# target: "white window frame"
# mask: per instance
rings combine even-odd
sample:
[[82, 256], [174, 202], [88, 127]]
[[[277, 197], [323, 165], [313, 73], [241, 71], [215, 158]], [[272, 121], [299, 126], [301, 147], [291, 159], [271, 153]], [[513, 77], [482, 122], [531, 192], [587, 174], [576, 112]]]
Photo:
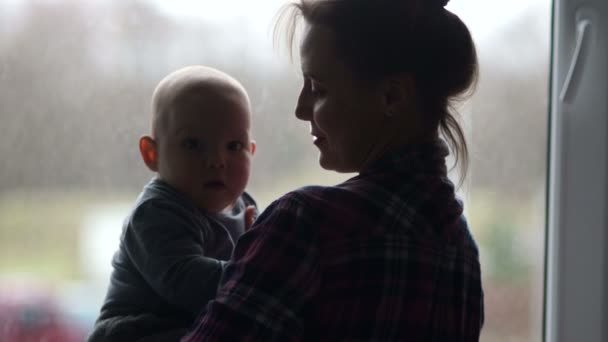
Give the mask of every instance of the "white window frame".
[[554, 6], [550, 138], [550, 158], [548, 192], [548, 215], [545, 318], [544, 334], [546, 342], [608, 342], [608, 234], [608, 28], [608, 0], [555, 0]]

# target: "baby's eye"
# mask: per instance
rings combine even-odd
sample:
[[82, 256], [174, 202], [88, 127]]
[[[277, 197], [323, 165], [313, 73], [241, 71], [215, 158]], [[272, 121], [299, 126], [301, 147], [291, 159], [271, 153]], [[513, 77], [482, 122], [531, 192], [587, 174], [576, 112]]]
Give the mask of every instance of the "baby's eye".
[[239, 151], [243, 149], [244, 148], [244, 144], [238, 141], [233, 141], [229, 143], [228, 144], [228, 149], [232, 151]]
[[182, 143], [182, 147], [186, 149], [187, 150], [198, 150], [200, 147], [200, 143], [197, 139], [191, 138], [186, 138]]

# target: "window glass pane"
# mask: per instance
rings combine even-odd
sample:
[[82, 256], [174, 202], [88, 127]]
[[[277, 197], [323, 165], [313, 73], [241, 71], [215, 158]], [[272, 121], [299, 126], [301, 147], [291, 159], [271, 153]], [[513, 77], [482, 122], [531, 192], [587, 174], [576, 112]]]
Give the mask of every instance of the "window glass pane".
[[[283, 0], [178, 1], [66, 0], [29, 1], [7, 0], [0, 2], [0, 274], [0, 340], [17, 341], [55, 334], [63, 341], [81, 341], [97, 315], [108, 282], [110, 260], [117, 247], [121, 225], [140, 189], [152, 176], [140, 159], [136, 141], [149, 130], [150, 96], [155, 85], [165, 74], [184, 65], [205, 64], [219, 68], [238, 78], [248, 90], [254, 107], [253, 134], [258, 146], [249, 188], [262, 208], [287, 191], [306, 184], [332, 184], [349, 177], [320, 170], [306, 123], [296, 120], [292, 112], [300, 85], [299, 66], [290, 64], [285, 52], [272, 46], [272, 20]], [[486, 321], [482, 341], [539, 341], [541, 334], [547, 124], [550, 0], [520, 1], [456, 0], [448, 6], [468, 23], [478, 44], [482, 74], [476, 95], [458, 109], [465, 120], [472, 156], [469, 178], [461, 192], [466, 201], [469, 220], [481, 248], [486, 300]]]
[[477, 44], [480, 63], [480, 77], [476, 94], [460, 110], [467, 123], [471, 153], [470, 173], [463, 194], [466, 200], [468, 217], [475, 237], [480, 247], [485, 297], [486, 319], [481, 341], [542, 341], [542, 335], [546, 180], [547, 158], [547, 130], [548, 124], [551, 0], [525, 1], [451, 1], [449, 6], [469, 25]]

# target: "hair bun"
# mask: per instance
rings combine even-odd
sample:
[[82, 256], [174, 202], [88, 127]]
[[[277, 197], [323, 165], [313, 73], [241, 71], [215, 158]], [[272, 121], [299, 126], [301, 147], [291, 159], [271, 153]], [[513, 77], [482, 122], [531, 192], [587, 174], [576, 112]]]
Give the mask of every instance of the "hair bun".
[[[449, 2], [449, 0], [414, 0], [420, 7], [427, 10], [428, 11], [437, 11], [442, 10], [446, 7]], [[404, 0], [408, 2], [412, 0]]]
[[445, 7], [446, 7], [449, 2], [449, 0], [422, 0], [422, 2], [426, 3], [427, 8], [441, 9]]

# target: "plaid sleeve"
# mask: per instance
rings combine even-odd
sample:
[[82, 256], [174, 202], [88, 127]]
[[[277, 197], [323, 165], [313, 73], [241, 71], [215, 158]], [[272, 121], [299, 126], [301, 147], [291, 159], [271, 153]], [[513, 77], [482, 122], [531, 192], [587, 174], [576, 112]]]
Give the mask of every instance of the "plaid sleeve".
[[205, 313], [200, 317], [191, 333], [182, 339], [183, 342], [206, 341], [299, 341], [303, 339], [304, 327], [304, 312], [320, 288], [320, 273], [318, 243], [318, 235], [313, 227], [311, 213], [298, 193], [291, 193], [276, 201], [263, 212], [250, 231], [240, 238], [234, 252], [232, 260], [227, 267], [216, 299], [210, 302]]

